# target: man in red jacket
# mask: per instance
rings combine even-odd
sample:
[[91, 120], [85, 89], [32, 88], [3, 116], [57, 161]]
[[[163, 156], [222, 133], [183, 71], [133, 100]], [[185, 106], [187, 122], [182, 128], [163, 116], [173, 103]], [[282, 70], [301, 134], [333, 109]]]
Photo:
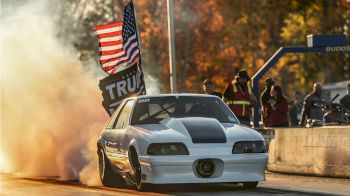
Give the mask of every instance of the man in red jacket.
[[234, 80], [232, 82], [228, 83], [224, 91], [223, 96], [223, 100], [230, 108], [240, 121], [243, 124], [250, 126], [250, 120], [252, 112], [252, 108], [256, 102], [256, 99], [252, 92], [252, 88], [248, 82], [250, 79], [246, 71], [245, 71], [240, 70]]

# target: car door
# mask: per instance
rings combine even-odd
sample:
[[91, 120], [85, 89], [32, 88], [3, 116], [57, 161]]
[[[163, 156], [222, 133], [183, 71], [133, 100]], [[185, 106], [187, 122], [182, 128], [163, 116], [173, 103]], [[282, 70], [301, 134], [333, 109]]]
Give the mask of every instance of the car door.
[[125, 145], [129, 145], [123, 142], [126, 131], [129, 125], [130, 119], [130, 118], [135, 101], [135, 100], [131, 99], [127, 100], [125, 104], [119, 113], [112, 130], [112, 137], [113, 142], [110, 143], [109, 150], [110, 160], [115, 164], [121, 169], [123, 169], [127, 163], [126, 164], [127, 156], [127, 152], [125, 146]]
[[121, 110], [123, 109], [126, 103], [126, 101], [123, 101], [116, 110], [113, 114], [103, 133], [102, 132], [101, 137], [99, 141], [102, 145], [108, 157], [110, 157], [112, 153], [114, 153], [116, 146], [117, 142], [117, 138], [116, 133], [114, 130], [115, 125]]

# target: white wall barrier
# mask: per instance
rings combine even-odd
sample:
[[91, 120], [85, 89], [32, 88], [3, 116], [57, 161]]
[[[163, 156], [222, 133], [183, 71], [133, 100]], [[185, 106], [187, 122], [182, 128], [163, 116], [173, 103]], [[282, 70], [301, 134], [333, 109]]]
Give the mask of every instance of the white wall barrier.
[[274, 131], [274, 138], [269, 143], [269, 155], [268, 170], [270, 171], [300, 174], [337, 177], [343, 177], [350, 178], [350, 126], [344, 126], [340, 127], [303, 128], [276, 128]]

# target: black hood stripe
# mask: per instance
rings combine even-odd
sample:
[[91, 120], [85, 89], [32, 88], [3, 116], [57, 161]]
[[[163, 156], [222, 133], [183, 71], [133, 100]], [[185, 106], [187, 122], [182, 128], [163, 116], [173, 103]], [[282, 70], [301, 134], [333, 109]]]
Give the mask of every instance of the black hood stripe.
[[203, 121], [203, 119], [201, 119], [185, 118], [180, 120], [187, 130], [192, 139], [193, 144], [194, 143], [226, 143], [226, 136], [223, 129], [217, 121], [210, 119]]

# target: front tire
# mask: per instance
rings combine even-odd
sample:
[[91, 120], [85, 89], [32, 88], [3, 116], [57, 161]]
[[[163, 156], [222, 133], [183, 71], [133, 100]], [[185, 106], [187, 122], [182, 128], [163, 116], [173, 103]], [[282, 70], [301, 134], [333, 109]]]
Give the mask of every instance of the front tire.
[[245, 189], [252, 189], [256, 188], [259, 182], [257, 181], [255, 182], [243, 182], [243, 185]]
[[125, 184], [125, 182], [123, 178], [119, 175], [114, 173], [114, 172], [112, 169], [112, 167], [108, 158], [104, 152], [103, 148], [99, 148], [98, 150], [99, 164], [99, 172], [101, 181], [103, 185], [108, 187], [119, 188], [124, 186]]
[[141, 166], [138, 160], [138, 156], [136, 150], [132, 148], [129, 150], [130, 154], [131, 164], [134, 171], [135, 175], [136, 186], [137, 190], [147, 192], [145, 191], [150, 191], [152, 187], [152, 184], [150, 184], [142, 182], [142, 175]]

